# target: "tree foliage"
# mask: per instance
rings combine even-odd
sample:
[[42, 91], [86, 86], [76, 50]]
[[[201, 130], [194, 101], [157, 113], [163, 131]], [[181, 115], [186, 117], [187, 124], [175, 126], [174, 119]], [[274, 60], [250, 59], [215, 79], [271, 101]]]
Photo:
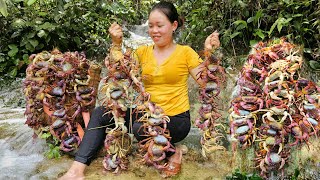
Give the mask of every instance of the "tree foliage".
[[30, 54], [37, 53], [44, 50], [51, 50], [56, 47], [63, 51], [85, 51], [89, 58], [101, 58], [105, 57], [110, 42], [107, 30], [111, 23], [114, 21], [125, 24], [135, 24], [140, 22], [146, 12], [136, 12], [135, 9], [143, 2], [135, 3], [134, 1], [120, 0], [116, 1], [104, 0], [99, 1], [89, 0], [75, 0], [71, 1], [67, 0], [14, 0], [6, 2], [8, 14], [7, 16], [0, 16], [0, 24], [4, 25], [0, 27], [0, 75], [6, 74], [15, 77], [20, 72], [24, 72], [25, 68], [28, 63], [28, 58]]
[[[85, 51], [89, 58], [102, 59], [106, 54], [110, 41], [107, 30], [111, 23], [115, 21], [128, 26], [142, 23], [147, 19], [148, 13], [152, 5], [157, 0], [100, 0], [96, 1], [90, 0], [0, 0], [0, 76], [7, 74], [14, 77], [20, 72], [24, 72], [30, 54], [57, 47], [62, 51]], [[304, 45], [305, 57], [309, 60], [311, 67], [320, 68], [320, 44], [320, 2], [316, 0], [217, 0], [170, 0], [177, 6], [179, 13], [185, 18], [185, 27], [181, 33], [180, 43], [188, 44], [197, 50], [202, 49], [204, 40], [214, 29], [219, 31], [223, 49], [230, 55], [241, 55], [246, 54], [254, 43], [271, 38], [285, 36], [294, 43]]]
[[320, 30], [320, 2], [316, 0], [257, 0], [215, 0], [217, 1], [205, 0], [198, 1], [192, 0], [187, 1], [178, 1], [181, 13], [185, 16], [187, 26], [183, 41], [187, 43], [192, 43], [191, 45], [197, 48], [202, 46], [203, 36], [207, 35], [214, 30], [219, 30], [221, 36], [222, 46], [231, 53], [237, 55], [247, 53], [251, 46], [257, 42], [262, 40], [266, 40], [270, 38], [286, 36], [290, 40], [298, 44], [304, 45], [307, 58], [319, 60]]

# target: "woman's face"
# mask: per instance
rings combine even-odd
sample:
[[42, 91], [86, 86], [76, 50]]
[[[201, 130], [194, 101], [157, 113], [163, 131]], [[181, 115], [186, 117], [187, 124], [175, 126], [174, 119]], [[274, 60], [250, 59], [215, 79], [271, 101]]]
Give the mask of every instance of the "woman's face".
[[154, 41], [155, 45], [160, 46], [165, 46], [173, 42], [173, 32], [177, 27], [178, 22], [171, 23], [165, 14], [158, 10], [155, 10], [151, 12], [149, 16], [149, 27], [148, 32], [153, 41]]

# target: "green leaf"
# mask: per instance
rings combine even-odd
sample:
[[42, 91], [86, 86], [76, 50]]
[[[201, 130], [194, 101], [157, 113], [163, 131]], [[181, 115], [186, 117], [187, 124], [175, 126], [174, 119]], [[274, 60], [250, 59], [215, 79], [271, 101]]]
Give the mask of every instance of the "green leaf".
[[12, 44], [10, 45], [8, 45], [11, 50], [8, 52], [8, 56], [10, 57], [14, 57], [18, 52], [18, 49], [16, 45]]
[[260, 41], [256, 40], [250, 40], [250, 45], [251, 47], [258, 43]]
[[13, 49], [17, 49], [17, 46], [14, 44], [9, 44], [8, 47], [12, 50]]
[[51, 36], [47, 36], [45, 39], [46, 43], [48, 44], [51, 39]]
[[35, 48], [37, 50], [42, 50], [44, 48], [44, 44], [43, 43], [39, 43]]
[[14, 65], [17, 65], [15, 66], [19, 65], [20, 61], [18, 58], [13, 60]]
[[231, 35], [230, 36], [231, 39], [239, 35], [240, 34], [242, 33], [240, 32], [236, 32]]
[[254, 21], [255, 19], [255, 17], [251, 17], [247, 19], [247, 23], [250, 23]]
[[320, 68], [320, 63], [316, 61], [312, 60], [308, 62], [310, 63], [309, 64], [311, 68], [315, 70], [319, 70]]
[[300, 17], [304, 15], [302, 14], [295, 14], [291, 17], [295, 18], [293, 17]]
[[11, 36], [11, 38], [13, 38], [17, 37], [21, 35], [21, 31], [15, 31]]
[[237, 26], [240, 24], [245, 24], [246, 25], [247, 24], [246, 21], [242, 20], [238, 20], [232, 23], [235, 24]]
[[0, 56], [0, 63], [3, 62], [7, 61], [6, 60], [3, 56]]
[[306, 53], [311, 53], [313, 51], [309, 48], [304, 48], [303, 52], [304, 51]]
[[50, 31], [55, 29], [56, 27], [56, 26], [48, 22], [46, 22], [43, 24], [38, 26], [37, 30], [41, 30], [41, 29], [45, 30], [49, 30]]
[[28, 62], [29, 58], [29, 55], [27, 54], [25, 54], [22, 56], [24, 61], [27, 62]]
[[243, 20], [238, 20], [232, 23], [235, 24], [237, 26], [236, 29], [236, 30], [240, 30], [246, 28], [247, 28], [247, 22]]
[[40, 137], [40, 138], [45, 139], [46, 139], [52, 135], [49, 133], [43, 133]]
[[27, 5], [30, 6], [36, 2], [36, 0], [28, 0]]
[[36, 33], [35, 32], [31, 32], [27, 34], [27, 38], [31, 39], [32, 38], [34, 37]]
[[277, 19], [273, 24], [270, 29], [268, 33], [269, 36], [269, 38], [274, 29], [277, 25], [279, 21], [279, 19]]
[[5, 0], [0, 0], [0, 13], [5, 17], [9, 16], [8, 15], [7, 6]]
[[37, 36], [41, 38], [41, 37], [45, 37], [47, 35], [45, 31], [44, 30], [40, 30], [37, 34]]
[[9, 74], [11, 77], [15, 77], [17, 74], [17, 67], [14, 67], [9, 73]]
[[73, 38], [74, 41], [77, 45], [79, 48], [81, 45], [81, 41], [79, 37], [77, 36]]
[[48, 14], [45, 12], [39, 12], [39, 14], [38, 12], [39, 16], [46, 16]]
[[37, 40], [31, 39], [30, 38], [29, 43], [35, 48], [39, 43]]
[[278, 32], [280, 33], [283, 26], [283, 24], [282, 23], [278, 23], [277, 26]]
[[28, 37], [27, 39], [25, 35], [23, 38], [22, 36], [22, 40], [20, 42], [20, 47], [25, 46], [28, 42]]
[[30, 44], [32, 43], [27, 43], [25, 46], [27, 50], [31, 51], [29, 52], [34, 52], [35, 48]]
[[293, 18], [286, 18], [288, 19], [284, 19], [284, 24], [288, 24], [292, 19]]
[[260, 36], [259, 37], [263, 40], [264, 40], [265, 36], [262, 30], [260, 29], [256, 29], [254, 35]]

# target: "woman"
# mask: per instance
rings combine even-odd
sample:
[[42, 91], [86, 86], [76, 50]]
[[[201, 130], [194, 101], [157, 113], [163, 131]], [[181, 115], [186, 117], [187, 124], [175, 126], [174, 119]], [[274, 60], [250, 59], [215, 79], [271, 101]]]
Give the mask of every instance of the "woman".
[[[187, 81], [189, 73], [201, 86], [202, 84], [201, 79], [196, 78], [203, 67], [201, 64], [202, 61], [199, 56], [194, 50], [187, 46], [179, 45], [174, 42], [174, 34], [177, 29], [182, 26], [182, 22], [173, 4], [168, 2], [160, 2], [151, 9], [148, 20], [149, 26], [148, 32], [155, 45], [139, 47], [136, 51], [136, 56], [142, 70], [142, 76], [148, 77], [143, 80], [144, 86], [146, 91], [151, 94], [151, 101], [155, 103], [163, 109], [165, 114], [171, 118], [168, 127], [172, 138], [170, 143], [175, 143], [184, 139], [190, 131], [191, 124], [189, 110], [190, 108], [188, 96]], [[95, 130], [86, 132], [74, 162], [69, 170], [61, 179], [80, 179], [84, 178], [84, 171], [86, 166], [89, 165], [94, 155], [102, 144], [105, 136], [105, 129], [100, 128]], [[168, 160], [168, 167], [163, 170], [165, 176], [171, 176], [176, 174], [180, 171], [182, 154], [180, 147], [176, 147], [176, 151]], [[102, 117], [103, 112], [103, 108], [99, 107], [92, 113], [88, 128], [99, 127], [110, 123], [110, 118]], [[112, 40], [113, 46], [121, 46], [123, 33], [120, 25], [113, 23], [109, 29]], [[209, 51], [220, 46], [220, 44], [217, 32], [213, 32], [205, 41], [205, 50]], [[143, 138], [139, 136], [138, 130], [141, 124], [134, 123], [133, 128], [135, 136], [139, 141]]]

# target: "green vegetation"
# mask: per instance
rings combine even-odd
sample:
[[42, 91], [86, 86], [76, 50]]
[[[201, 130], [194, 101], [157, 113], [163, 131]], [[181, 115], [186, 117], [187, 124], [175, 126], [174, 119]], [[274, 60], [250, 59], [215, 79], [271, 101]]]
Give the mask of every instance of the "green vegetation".
[[47, 158], [51, 159], [55, 158], [59, 158], [61, 157], [61, 153], [59, 145], [60, 144], [58, 139], [53, 136], [52, 135], [49, 130], [49, 127], [42, 129], [38, 136], [42, 139], [45, 139], [49, 148], [49, 150], [44, 153]]
[[296, 44], [304, 46], [305, 57], [309, 60], [320, 61], [320, 19], [320, 2], [315, 0], [262, 0], [224, 0], [212, 1], [208, 0], [194, 1], [189, 1], [181, 2], [180, 10], [185, 17], [187, 26], [186, 31], [183, 35], [183, 42], [188, 43], [197, 48], [201, 48], [204, 37], [214, 30], [220, 30], [222, 46], [229, 54], [238, 55], [247, 54], [251, 46], [259, 41], [264, 41], [274, 37], [280, 37], [285, 36]]
[[[89, 0], [0, 0], [0, 47], [0, 77], [5, 75], [11, 77], [24, 76], [25, 69], [29, 62], [27, 58], [30, 54], [52, 49], [57, 46], [61, 51], [85, 51], [88, 58], [100, 61], [106, 56], [110, 41], [107, 30], [111, 22], [116, 21], [128, 27], [145, 22], [148, 12], [155, 0], [150, 1], [146, 0], [101, 0], [97, 1]], [[215, 1], [207, 0], [170, 0], [177, 5], [178, 10], [185, 20], [185, 26], [181, 34], [180, 43], [188, 44], [197, 50], [202, 49], [204, 39], [214, 30], [220, 30], [222, 47], [227, 56], [236, 56], [248, 54], [252, 44], [262, 40], [264, 41], [270, 38], [285, 36], [291, 41], [304, 47], [304, 55], [312, 68], [320, 70], [320, 22], [319, 18], [320, 12], [320, 2], [316, 0], [260, 0], [256, 1], [250, 0], [219, 0]], [[230, 64], [224, 62], [224, 66], [229, 66]]]
[[238, 170], [237, 168], [232, 174], [231, 176], [228, 176], [227, 175], [226, 180], [260, 180], [264, 179], [259, 176], [260, 175], [254, 174], [247, 174], [244, 172], [240, 172], [239, 168]]

